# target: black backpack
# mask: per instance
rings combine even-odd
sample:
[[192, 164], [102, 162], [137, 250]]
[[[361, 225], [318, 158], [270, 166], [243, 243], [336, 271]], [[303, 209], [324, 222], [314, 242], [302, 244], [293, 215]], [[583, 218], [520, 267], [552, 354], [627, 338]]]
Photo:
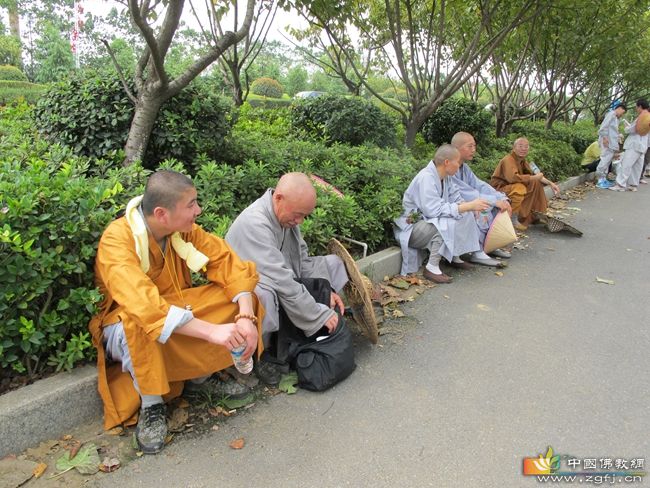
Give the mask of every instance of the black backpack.
[[[290, 320], [280, 305], [280, 326], [275, 343], [275, 357], [266, 359], [281, 363], [288, 363], [298, 373], [298, 387], [314, 391], [324, 391], [350, 375], [355, 369], [353, 341], [352, 334], [343, 317], [339, 314], [338, 326], [331, 335], [325, 326], [314, 335], [307, 337]], [[313, 296], [317, 302], [329, 305], [330, 301], [331, 288], [329, 283], [326, 279], [304, 278], [299, 280]]]

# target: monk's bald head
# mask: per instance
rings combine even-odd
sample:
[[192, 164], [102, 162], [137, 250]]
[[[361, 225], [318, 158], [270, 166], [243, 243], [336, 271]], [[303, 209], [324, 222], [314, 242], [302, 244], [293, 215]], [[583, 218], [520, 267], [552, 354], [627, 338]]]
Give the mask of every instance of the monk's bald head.
[[434, 156], [434, 163], [436, 166], [440, 166], [444, 165], [445, 161], [455, 161], [459, 159], [460, 155], [459, 151], [455, 147], [450, 144], [444, 144], [438, 148]]
[[284, 174], [279, 180], [273, 194], [273, 205], [274, 211], [279, 222], [282, 227], [294, 227], [301, 224], [305, 217], [311, 214], [316, 205], [316, 193], [311, 180], [306, 174], [298, 172]]
[[451, 145], [458, 149], [460, 155], [461, 163], [472, 160], [476, 151], [476, 144], [473, 136], [466, 132], [458, 132], [451, 138]]
[[156, 207], [162, 207], [169, 210], [174, 209], [177, 203], [181, 200], [188, 190], [193, 189], [194, 185], [191, 179], [185, 175], [174, 171], [165, 170], [161, 170], [152, 174], [148, 179], [142, 201], [142, 207], [143, 213], [147, 216], [152, 215]]

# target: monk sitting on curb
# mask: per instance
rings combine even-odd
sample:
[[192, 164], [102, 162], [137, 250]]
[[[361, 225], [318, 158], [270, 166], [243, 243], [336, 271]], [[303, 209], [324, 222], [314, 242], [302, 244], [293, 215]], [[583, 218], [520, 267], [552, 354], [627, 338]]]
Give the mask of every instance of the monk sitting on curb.
[[[263, 314], [252, 293], [259, 279], [254, 263], [241, 260], [223, 240], [201, 229], [194, 221], [202, 211], [197, 202], [197, 192], [191, 180], [182, 174], [171, 171], [159, 171], [150, 176], [143, 196], [134, 198], [127, 206], [126, 215], [112, 222], [103, 233], [99, 245], [95, 265], [96, 283], [104, 297], [100, 313], [91, 320], [89, 328], [98, 351], [98, 387], [104, 406], [104, 427], [109, 429], [121, 424], [132, 424], [137, 417], [136, 439], [143, 453], [155, 454], [163, 448], [167, 432], [165, 403], [163, 399], [179, 395], [185, 380], [195, 380], [196, 384], [209, 383], [216, 388], [223, 386], [207, 380], [209, 375], [233, 365], [231, 349], [246, 346], [242, 355], [245, 360], [262, 347], [259, 330]], [[211, 283], [193, 288], [190, 270], [202, 274]], [[221, 388], [216, 394], [234, 394]]]
[[417, 272], [422, 262], [422, 250], [429, 250], [429, 258], [423, 273], [425, 278], [436, 283], [449, 283], [453, 279], [442, 272], [439, 266], [442, 257], [459, 267], [466, 263], [460, 259], [459, 255], [480, 251], [479, 231], [473, 212], [488, 210], [491, 206], [489, 202], [480, 198], [467, 202], [463, 201], [460, 191], [451, 177], [460, 169], [460, 152], [449, 143], [438, 148], [432, 161], [414, 177], [403, 197], [403, 214], [395, 220], [395, 237], [399, 241], [402, 252], [402, 262], [401, 275]]
[[545, 213], [548, 204], [543, 185], [549, 185], [557, 196], [560, 191], [558, 185], [545, 178], [543, 173], [533, 171], [530, 163], [526, 160], [529, 150], [529, 143], [526, 138], [520, 137], [514, 141], [512, 152], [503, 158], [494, 170], [490, 183], [495, 189], [506, 194], [511, 203], [513, 227], [517, 230], [522, 231], [526, 230], [528, 225], [534, 221], [533, 212]]

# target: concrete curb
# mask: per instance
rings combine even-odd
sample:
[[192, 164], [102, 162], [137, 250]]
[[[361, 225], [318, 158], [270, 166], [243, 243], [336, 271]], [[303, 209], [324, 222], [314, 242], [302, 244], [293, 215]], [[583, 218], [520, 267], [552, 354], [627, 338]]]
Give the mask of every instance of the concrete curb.
[[[0, 396], [0, 458], [12, 453], [16, 454], [45, 440], [57, 438], [84, 422], [96, 421], [98, 428], [101, 428], [102, 403], [97, 391], [97, 375], [95, 366], [87, 366], [38, 381], [33, 384]], [[401, 265], [401, 253], [399, 247], [392, 247], [357, 261], [360, 270], [374, 282], [381, 281], [386, 276], [391, 276], [399, 273]], [[594, 173], [571, 177], [558, 185], [564, 191], [594, 178]], [[552, 198], [552, 191], [548, 186], [545, 190], [548, 198]]]

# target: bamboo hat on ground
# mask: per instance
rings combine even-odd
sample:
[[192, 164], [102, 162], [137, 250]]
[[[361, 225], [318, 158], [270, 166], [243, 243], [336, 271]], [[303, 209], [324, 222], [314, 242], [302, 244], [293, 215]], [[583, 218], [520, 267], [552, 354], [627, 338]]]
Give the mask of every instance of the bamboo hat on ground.
[[558, 218], [550, 216], [540, 212], [534, 212], [534, 216], [539, 219], [540, 222], [544, 224], [547, 230], [552, 233], [556, 233], [562, 231], [566, 231], [571, 233], [580, 237], [584, 234], [574, 227], [563, 221]]
[[497, 249], [515, 242], [518, 239], [508, 212], [503, 212], [499, 211], [493, 220], [487, 233], [484, 243], [484, 252], [489, 253]]
[[637, 120], [635, 129], [638, 134], [642, 136], [647, 135], [650, 131], [650, 112], [646, 111], [640, 115]]
[[348, 283], [344, 286], [344, 292], [351, 308], [355, 320], [363, 330], [364, 333], [373, 344], [376, 344], [378, 340], [378, 328], [370, 295], [372, 284], [370, 280], [361, 274], [354, 260], [344, 246], [337, 240], [332, 238], [328, 244], [328, 252], [339, 256], [345, 265], [349, 279]]

